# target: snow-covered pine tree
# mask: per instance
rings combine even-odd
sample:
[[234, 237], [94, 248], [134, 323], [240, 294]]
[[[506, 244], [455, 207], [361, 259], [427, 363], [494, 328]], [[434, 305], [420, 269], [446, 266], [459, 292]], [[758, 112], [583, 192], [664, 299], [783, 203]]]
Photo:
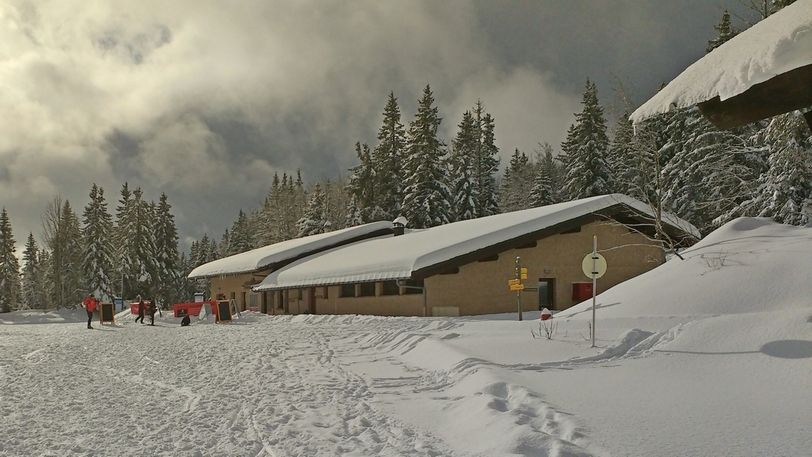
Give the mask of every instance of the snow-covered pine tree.
[[459, 130], [453, 141], [449, 159], [451, 196], [453, 204], [451, 214], [451, 221], [459, 221], [478, 218], [478, 205], [477, 184], [474, 175], [477, 170], [478, 153], [481, 148], [480, 139], [480, 129], [470, 112], [466, 111], [458, 126]]
[[83, 240], [83, 252], [82, 265], [84, 288], [96, 294], [99, 299], [112, 299], [113, 295], [113, 234], [112, 217], [108, 211], [103, 189], [94, 183], [90, 191], [90, 201], [84, 210], [82, 234]]
[[156, 270], [154, 263], [155, 242], [153, 236], [152, 224], [154, 220], [150, 204], [143, 200], [143, 191], [138, 188], [132, 192], [132, 198], [129, 203], [129, 207], [124, 213], [124, 218], [120, 223], [120, 227], [126, 234], [123, 244], [123, 266], [125, 277], [125, 296], [134, 297], [139, 294], [145, 298], [155, 293], [154, 288], [158, 281], [154, 278]]
[[613, 177], [607, 161], [608, 136], [603, 110], [598, 101], [597, 90], [595, 84], [587, 80], [582, 102], [583, 107], [581, 112], [575, 114], [576, 121], [568, 132], [567, 139], [562, 145], [562, 150], [565, 154], [565, 163], [567, 170], [566, 179], [566, 192], [570, 200], [612, 193], [613, 189]]
[[552, 148], [549, 144], [545, 143], [539, 151], [539, 162], [536, 167], [536, 173], [533, 180], [533, 184], [530, 193], [530, 201], [532, 206], [536, 207], [550, 205], [557, 202], [556, 196], [554, 190], [554, 181], [556, 170], [556, 164], [552, 152]]
[[162, 193], [156, 208], [155, 221], [153, 225], [155, 245], [155, 266], [157, 274], [157, 284], [156, 299], [165, 306], [189, 295], [181, 295], [178, 287], [178, 277], [181, 273], [178, 256], [178, 233], [167, 195]]
[[431, 87], [427, 85], [420, 100], [415, 118], [410, 124], [407, 135], [407, 147], [408, 155], [404, 165], [406, 171], [404, 197], [402, 212], [412, 228], [426, 228], [448, 223], [451, 208], [445, 145], [437, 136], [441, 119], [435, 106]]
[[760, 216], [769, 216], [779, 222], [795, 225], [805, 225], [812, 222], [812, 140], [802, 115], [796, 111], [773, 118], [764, 132], [765, 142], [770, 147], [769, 170], [760, 178], [760, 186], [756, 197], [751, 204]]
[[328, 218], [326, 202], [324, 193], [321, 189], [320, 184], [316, 183], [311, 190], [308, 204], [303, 217], [299, 219], [297, 224], [299, 231], [296, 237], [300, 237], [324, 233], [330, 231], [330, 223]]
[[763, 152], [733, 131], [721, 131], [705, 119], [695, 107], [687, 111], [681, 139], [681, 146], [663, 169], [663, 177], [665, 184], [664, 200], [668, 208], [704, 231], [712, 230], [736, 215], [734, 210], [750, 199], [755, 191], [757, 178], [763, 166]]
[[114, 264], [116, 265], [113, 275], [113, 288], [116, 294], [124, 294], [124, 297], [131, 298], [135, 298], [135, 295], [130, 295], [132, 288], [130, 284], [130, 280], [125, 273], [126, 269], [125, 259], [127, 255], [125, 250], [126, 246], [127, 228], [127, 213], [131, 210], [132, 194], [126, 181], [122, 186], [116, 210], [116, 225], [113, 233], [114, 247]]
[[495, 122], [492, 116], [484, 111], [484, 105], [478, 100], [473, 113], [480, 143], [475, 155], [473, 178], [474, 184], [474, 193], [477, 199], [475, 217], [488, 216], [499, 213], [499, 194], [496, 181], [499, 165], [499, 150], [495, 143]]
[[232, 226], [230, 233], [228, 255], [233, 255], [251, 250], [253, 246], [251, 239], [250, 227], [248, 223], [248, 219], [244, 212], [240, 209], [236, 220]]
[[717, 32], [717, 37], [709, 41], [705, 51], [709, 53], [729, 40], [738, 34], [738, 31], [732, 26], [730, 14], [728, 10], [724, 10], [719, 24], [714, 27]]
[[328, 213], [328, 219], [331, 229], [335, 230], [347, 227], [345, 223], [347, 219], [347, 214], [349, 197], [346, 191], [346, 179], [340, 175], [334, 183], [327, 179], [324, 185], [326, 202]]
[[20, 306], [21, 294], [19, 263], [15, 254], [16, 249], [9, 217], [4, 206], [0, 212], [0, 312], [8, 312], [16, 309]]
[[392, 220], [400, 214], [400, 206], [403, 199], [403, 165], [406, 145], [405, 130], [401, 120], [401, 113], [396, 99], [393, 92], [390, 92], [383, 114], [383, 121], [377, 135], [378, 143], [372, 154], [371, 161], [374, 165], [375, 173], [374, 177], [375, 199], [374, 205], [381, 209], [380, 218]]
[[33, 233], [29, 233], [22, 256], [23, 264], [22, 270], [21, 293], [21, 301], [22, 309], [35, 309], [44, 308], [44, 298], [42, 285], [43, 279], [41, 274], [40, 253], [36, 242]]
[[503, 212], [510, 212], [525, 209], [531, 207], [530, 193], [533, 185], [533, 181], [535, 173], [535, 166], [530, 162], [529, 158], [525, 153], [515, 149], [512, 155], [509, 163], [505, 170], [501, 185], [502, 185], [500, 196], [500, 207]]
[[654, 192], [655, 173], [659, 172], [659, 168], [655, 166], [652, 148], [643, 148], [638, 140], [644, 135], [636, 138], [634, 134], [634, 130], [627, 111], [618, 118], [611, 144], [608, 153], [607, 159], [614, 176], [614, 191], [631, 196], [643, 201], [647, 201], [652, 197], [651, 193]]
[[51, 273], [52, 269], [52, 258], [50, 252], [45, 248], [39, 250], [38, 268], [36, 271], [36, 277], [39, 278], [39, 290], [43, 309], [48, 309], [54, 301], [51, 299], [56, 295], [53, 280]]
[[83, 256], [83, 243], [79, 219], [67, 199], [65, 201], [61, 211], [63, 252], [61, 268], [64, 270], [61, 296], [63, 300], [61, 306], [73, 308], [78, 307], [85, 294], [89, 292], [88, 288], [83, 282], [82, 264]]
[[357, 219], [360, 215], [360, 220], [366, 223], [387, 218], [385, 217], [383, 209], [375, 204], [379, 200], [376, 196], [376, 186], [377, 182], [375, 165], [368, 145], [356, 142], [356, 153], [360, 163], [356, 166], [350, 169], [351, 174], [347, 183], [347, 192], [351, 198], [351, 203], [355, 205], [355, 208], [349, 208], [358, 213], [351, 217]]

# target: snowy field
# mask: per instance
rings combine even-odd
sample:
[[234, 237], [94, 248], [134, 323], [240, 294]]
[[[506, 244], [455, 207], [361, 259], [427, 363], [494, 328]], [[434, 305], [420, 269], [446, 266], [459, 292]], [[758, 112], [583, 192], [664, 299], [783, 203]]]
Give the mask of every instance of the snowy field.
[[524, 323], [509, 315], [431, 319], [354, 316], [266, 316], [249, 313], [225, 326], [195, 321], [186, 329], [166, 315], [153, 327], [133, 323], [132, 316], [120, 315], [116, 325], [84, 329], [83, 311], [57, 313], [22, 312], [0, 315], [0, 414], [3, 430], [0, 455], [382, 456], [812, 456], [812, 386], [812, 229], [778, 225], [762, 219], [737, 219], [710, 235], [685, 256], [599, 295], [598, 349], [587, 342], [588, 303], [557, 314], [558, 329], [552, 340], [533, 339], [537, 313], [527, 313]]

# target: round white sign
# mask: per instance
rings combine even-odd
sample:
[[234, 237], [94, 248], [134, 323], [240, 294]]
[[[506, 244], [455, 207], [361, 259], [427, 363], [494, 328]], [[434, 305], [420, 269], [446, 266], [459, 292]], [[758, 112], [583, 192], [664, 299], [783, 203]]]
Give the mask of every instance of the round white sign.
[[604, 257], [598, 253], [594, 254], [595, 256], [594, 262], [595, 266], [595, 269], [593, 273], [593, 253], [588, 253], [584, 258], [582, 262], [582, 270], [587, 277], [591, 279], [594, 273], [596, 279], [600, 278], [607, 272], [607, 263]]

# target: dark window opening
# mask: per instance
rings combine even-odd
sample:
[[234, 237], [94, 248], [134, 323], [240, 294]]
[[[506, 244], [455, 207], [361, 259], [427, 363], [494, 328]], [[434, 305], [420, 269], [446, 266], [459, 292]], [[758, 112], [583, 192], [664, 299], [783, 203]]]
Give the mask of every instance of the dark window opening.
[[361, 297], [371, 296], [375, 296], [375, 283], [360, 283], [359, 286], [359, 291], [358, 296]]
[[383, 285], [382, 290], [382, 295], [399, 295], [400, 289], [396, 281], [392, 280], [393, 281], [385, 281], [381, 284]]
[[355, 285], [353, 284], [342, 284], [340, 288], [340, 297], [355, 297]]
[[498, 259], [498, 254], [496, 254], [491, 256], [483, 258], [478, 260], [480, 262], [486, 262], [497, 261]]
[[326, 299], [329, 298], [328, 294], [329, 288], [330, 287], [326, 286], [324, 288], [323, 286], [323, 291], [322, 298]]
[[421, 278], [421, 280], [408, 280], [401, 282], [405, 287], [404, 287], [403, 295], [412, 294], [422, 294], [423, 292], [422, 288], [424, 287], [424, 282]]
[[578, 226], [573, 228], [560, 232], [562, 234], [566, 234], [577, 233], [581, 232], [581, 226]]

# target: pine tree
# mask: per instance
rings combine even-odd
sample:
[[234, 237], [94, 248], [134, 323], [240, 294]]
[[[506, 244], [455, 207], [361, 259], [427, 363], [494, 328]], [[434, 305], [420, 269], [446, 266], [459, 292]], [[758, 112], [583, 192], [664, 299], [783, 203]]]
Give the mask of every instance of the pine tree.
[[180, 267], [178, 255], [178, 233], [167, 195], [162, 192], [156, 210], [154, 227], [155, 253], [154, 258], [156, 266], [157, 282], [156, 299], [165, 306], [176, 301], [184, 296], [178, 288], [178, 277], [183, 271]]
[[567, 168], [566, 183], [566, 192], [570, 200], [612, 193], [613, 189], [613, 180], [607, 159], [608, 140], [603, 110], [598, 101], [596, 85], [588, 80], [582, 102], [583, 108], [581, 112], [576, 114], [576, 121], [568, 132], [567, 139], [562, 145], [562, 150], [565, 154], [565, 163]]
[[706, 50], [709, 53], [729, 40], [738, 34], [738, 31], [732, 27], [730, 13], [725, 9], [719, 24], [714, 27], [717, 32], [717, 37], [709, 41]]
[[548, 144], [543, 144], [540, 153], [540, 157], [536, 169], [536, 174], [533, 180], [533, 185], [530, 192], [530, 200], [533, 207], [545, 206], [556, 203], [557, 201], [554, 189], [556, 170], [555, 160], [552, 154], [552, 147]]
[[529, 158], [525, 153], [515, 149], [507, 166], [502, 181], [502, 187], [500, 195], [500, 205], [503, 212], [510, 212], [529, 208], [531, 205], [530, 193], [533, 186], [534, 172], [534, 167], [530, 162]]
[[154, 220], [153, 212], [150, 208], [150, 204], [143, 200], [143, 193], [139, 187], [132, 194], [132, 198], [124, 212], [123, 219], [119, 221], [119, 228], [126, 235], [122, 242], [122, 248], [123, 254], [122, 265], [125, 277], [125, 296], [133, 297], [138, 294], [144, 297], [151, 297], [155, 292], [154, 288], [157, 283], [156, 277], [156, 270], [154, 262], [155, 244], [153, 236], [152, 224]]
[[347, 192], [351, 197], [351, 203], [356, 206], [351, 209], [358, 213], [352, 217], [359, 217], [363, 223], [367, 223], [386, 218], [383, 209], [375, 203], [380, 200], [376, 197], [376, 186], [377, 180], [375, 167], [369, 147], [366, 144], [362, 145], [358, 141], [356, 144], [356, 153], [360, 162], [357, 166], [350, 169], [351, 174], [347, 184]]
[[330, 231], [330, 223], [328, 219], [327, 209], [325, 197], [320, 185], [316, 183], [311, 191], [309, 201], [303, 217], [297, 222], [298, 232], [297, 237], [301, 237], [306, 236], [323, 233]]
[[0, 215], [0, 312], [7, 312], [16, 309], [20, 306], [21, 294], [19, 263], [15, 255], [16, 250], [10, 220], [6, 209], [2, 208]]
[[62, 201], [57, 198], [56, 202], [62, 204], [58, 209], [54, 207], [56, 222], [49, 246], [53, 253], [50, 273], [55, 287], [53, 300], [57, 303], [57, 307], [76, 308], [87, 290], [82, 281], [82, 265], [83, 251], [81, 231], [79, 221], [68, 200]]
[[251, 250], [253, 247], [248, 219], [242, 210], [240, 208], [237, 219], [232, 226], [229, 238], [229, 242], [228, 255], [233, 255]]
[[477, 199], [475, 213], [478, 218], [499, 213], [498, 200], [498, 189], [496, 181], [499, 165], [499, 150], [495, 143], [495, 121], [489, 113], [485, 113], [481, 101], [477, 101], [473, 114], [479, 139], [479, 144], [475, 155], [473, 176], [474, 188], [473, 192]]
[[466, 111], [461, 121], [458, 125], [459, 130], [455, 138], [452, 142], [452, 148], [449, 158], [450, 174], [453, 205], [452, 209], [451, 220], [456, 221], [468, 220], [478, 217], [478, 207], [479, 197], [476, 193], [477, 188], [474, 175], [477, 169], [475, 165], [478, 159], [477, 155], [480, 149], [480, 129], [470, 112]]
[[84, 288], [91, 292], [96, 293], [100, 299], [110, 299], [114, 296], [113, 287], [113, 268], [112, 217], [108, 212], [103, 190], [94, 183], [89, 194], [91, 200], [84, 209], [82, 234], [83, 240], [83, 249], [82, 268], [84, 280]]
[[773, 118], [764, 132], [765, 140], [771, 151], [769, 158], [769, 170], [760, 178], [760, 186], [756, 197], [751, 204], [760, 216], [770, 216], [779, 222], [795, 225], [805, 225], [812, 222], [812, 139], [802, 116], [797, 111]]
[[403, 166], [406, 144], [404, 125], [401, 122], [401, 113], [396, 99], [393, 92], [390, 92], [383, 114], [383, 121], [377, 135], [378, 143], [372, 154], [371, 159], [375, 169], [375, 179], [374, 188], [376, 189], [374, 206], [379, 207], [381, 211], [380, 218], [392, 220], [400, 214], [401, 203], [403, 199]]
[[40, 308], [44, 308], [43, 282], [39, 248], [32, 233], [29, 233], [23, 254], [22, 282], [21, 287], [21, 303], [23, 309]]
[[446, 160], [446, 152], [443, 144], [437, 136], [439, 126], [441, 122], [437, 108], [433, 106], [434, 100], [429, 84], [427, 85], [419, 102], [416, 117], [410, 124], [407, 137], [408, 158], [405, 163], [405, 194], [401, 212], [409, 221], [410, 226], [414, 228], [425, 228], [443, 224], [449, 222], [450, 206]]
[[624, 112], [618, 119], [613, 138], [607, 156], [607, 161], [614, 176], [614, 191], [631, 196], [643, 201], [647, 201], [653, 191], [653, 177], [651, 173], [655, 173], [656, 168], [653, 163], [653, 158], [648, 149], [639, 147], [628, 112]]

